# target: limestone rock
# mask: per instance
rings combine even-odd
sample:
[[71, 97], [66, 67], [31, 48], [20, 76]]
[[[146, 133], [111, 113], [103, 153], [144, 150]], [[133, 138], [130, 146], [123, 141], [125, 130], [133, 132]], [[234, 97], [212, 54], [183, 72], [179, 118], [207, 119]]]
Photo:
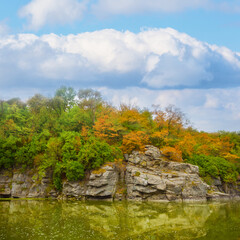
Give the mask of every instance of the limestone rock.
[[7, 198], [11, 197], [12, 178], [12, 173], [8, 171], [0, 171], [0, 198]]
[[190, 164], [167, 161], [161, 153], [158, 148], [151, 146], [146, 146], [146, 153], [133, 152], [128, 158], [128, 163], [126, 171], [127, 199], [136, 199], [160, 201], [164, 200], [169, 201], [196, 200], [206, 200], [206, 196], [208, 188], [208, 185], [202, 181], [198, 175], [199, 171], [198, 167]]
[[86, 198], [113, 198], [115, 192], [116, 186], [118, 179], [118, 173], [115, 169], [114, 165], [105, 165], [97, 171], [92, 171], [87, 184], [87, 188], [85, 194]]
[[46, 173], [45, 177], [41, 178], [34, 172], [29, 170], [21, 171], [21, 169], [15, 170], [11, 172], [0, 170], [0, 197], [8, 197], [23, 198], [27, 197], [34, 198], [43, 198], [47, 197], [60, 198], [93, 199], [117, 199], [119, 200], [126, 199], [138, 201], [175, 201], [216, 200], [235, 198], [240, 196], [240, 184], [230, 184], [224, 183], [219, 179], [212, 179], [212, 185], [210, 186], [204, 182], [199, 176], [199, 167], [189, 164], [170, 161], [163, 155], [159, 149], [153, 146], [147, 145], [145, 153], [134, 151], [130, 154], [125, 156], [126, 161], [124, 167], [120, 167], [115, 163], [106, 164], [100, 168], [87, 173], [85, 179], [81, 181], [70, 181], [64, 180], [63, 185], [62, 194], [55, 190], [52, 183], [52, 177], [50, 172]]
[[33, 183], [33, 182], [30, 175], [22, 172], [14, 172], [13, 176], [12, 185], [12, 189], [11, 193], [12, 197], [17, 198], [26, 198], [28, 195], [30, 189]]

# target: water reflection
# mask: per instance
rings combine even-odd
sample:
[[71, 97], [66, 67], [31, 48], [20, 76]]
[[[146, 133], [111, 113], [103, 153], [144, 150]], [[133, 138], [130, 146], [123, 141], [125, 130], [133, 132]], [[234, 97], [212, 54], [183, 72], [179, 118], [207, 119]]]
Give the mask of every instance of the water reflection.
[[121, 202], [112, 203], [104, 202], [92, 202], [88, 203], [74, 202], [38, 201], [16, 200], [12, 201], [0, 201], [0, 239], [102, 239], [196, 239], [239, 239], [240, 235], [240, 203], [235, 203], [188, 204], [166, 203], [143, 203]]

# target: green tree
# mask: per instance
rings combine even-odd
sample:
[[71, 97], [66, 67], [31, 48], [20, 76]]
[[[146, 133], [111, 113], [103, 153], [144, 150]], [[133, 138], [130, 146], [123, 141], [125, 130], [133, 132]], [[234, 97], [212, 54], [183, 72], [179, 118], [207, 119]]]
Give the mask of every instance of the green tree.
[[73, 88], [64, 86], [58, 89], [57, 90], [55, 94], [55, 97], [59, 97], [63, 100], [64, 104], [64, 108], [69, 110], [70, 109], [76, 104], [76, 100], [75, 99], [76, 95], [77, 95], [75, 90]]
[[100, 92], [92, 89], [82, 89], [84, 90], [79, 90], [78, 94], [79, 102], [79, 106], [83, 109], [89, 112], [91, 116], [92, 122], [93, 125], [96, 119], [96, 113], [97, 111], [103, 103], [102, 97]]

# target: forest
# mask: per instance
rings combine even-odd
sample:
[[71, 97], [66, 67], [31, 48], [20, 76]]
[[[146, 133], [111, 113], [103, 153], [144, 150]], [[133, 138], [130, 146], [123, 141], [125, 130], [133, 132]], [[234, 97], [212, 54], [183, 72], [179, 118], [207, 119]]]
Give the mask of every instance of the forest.
[[50, 98], [39, 94], [35, 95], [24, 102], [17, 98], [6, 100], [0, 100], [0, 169], [18, 168], [23, 170], [33, 169], [43, 178], [47, 170], [51, 170], [53, 174], [53, 182], [56, 189], [61, 190], [62, 186], [62, 179], [75, 180], [83, 179], [87, 171], [98, 168], [106, 162], [123, 162], [124, 154], [128, 154], [135, 150], [144, 151], [144, 146], [150, 144], [157, 147], [172, 161], [192, 163], [199, 166], [200, 176], [206, 180], [210, 177], [219, 178], [226, 183], [233, 183], [238, 180], [240, 172], [240, 132], [228, 132], [222, 131], [215, 133], [209, 133], [197, 130], [193, 128], [183, 112], [172, 104], [163, 109], [159, 106], [153, 106], [151, 110], [124, 104], [116, 107], [105, 101], [99, 92], [92, 89], [82, 89], [77, 91], [70, 87], [62, 87], [56, 90], [54, 97]]

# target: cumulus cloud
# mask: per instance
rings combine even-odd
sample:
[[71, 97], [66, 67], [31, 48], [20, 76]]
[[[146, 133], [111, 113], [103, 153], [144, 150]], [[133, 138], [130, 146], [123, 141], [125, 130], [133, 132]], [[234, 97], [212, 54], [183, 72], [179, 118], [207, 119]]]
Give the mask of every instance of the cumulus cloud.
[[180, 33], [173, 29], [166, 29], [150, 29], [136, 34], [128, 31], [124, 32], [108, 29], [75, 35], [60, 36], [55, 34], [39, 36], [32, 34], [4, 35], [0, 36], [0, 98], [8, 98], [18, 96], [25, 98], [39, 92], [49, 95], [58, 87], [62, 85], [72, 86], [76, 88], [93, 87], [100, 90], [115, 106], [122, 102], [143, 107], [149, 107], [153, 104], [160, 104], [163, 108], [169, 104], [174, 104], [183, 110], [198, 129], [210, 131], [223, 129], [228, 130], [239, 130], [240, 116], [240, 55], [226, 48], [208, 44], [197, 40], [183, 33]]
[[39, 37], [33, 34], [8, 35], [0, 38], [0, 69], [1, 85], [8, 85], [10, 81], [16, 82], [20, 79], [31, 81], [31, 84], [36, 84], [34, 79], [41, 79], [41, 83], [47, 82], [53, 84], [57, 81], [62, 80], [68, 81], [70, 83], [89, 83], [96, 86], [106, 86], [118, 88], [133, 86], [162, 89], [167, 88], [215, 88], [240, 86], [240, 55], [226, 48], [201, 42], [183, 33], [180, 33], [173, 29], [168, 28], [166, 29], [150, 29], [136, 34], [128, 31], [124, 32], [108, 29], [93, 32], [74, 35], [61, 36], [53, 34], [44, 35]]
[[19, 16], [23, 18], [28, 18], [28, 28], [32, 30], [38, 30], [42, 27], [47, 24], [63, 24], [70, 23], [76, 20], [81, 19], [86, 8], [87, 0], [84, 0], [80, 2], [76, 0], [32, 0], [31, 2], [24, 6], [19, 10]]

